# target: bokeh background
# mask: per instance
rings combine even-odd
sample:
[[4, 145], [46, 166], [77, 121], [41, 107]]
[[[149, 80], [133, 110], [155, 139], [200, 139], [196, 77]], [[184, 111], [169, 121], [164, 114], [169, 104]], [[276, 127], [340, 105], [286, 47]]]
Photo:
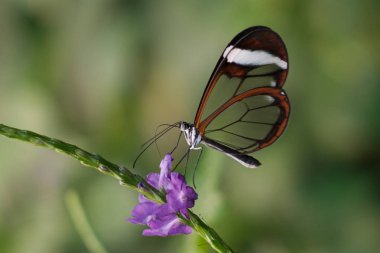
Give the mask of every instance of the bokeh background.
[[[249, 170], [215, 151], [205, 151], [196, 174], [196, 183], [200, 198], [194, 210], [217, 231], [236, 252], [279, 253], [295, 252], [310, 253], [349, 252], [372, 253], [380, 252], [380, 114], [380, 53], [379, 0], [344, 1], [317, 0], [221, 1], [146, 1], [84, 0], [80, 1], [2, 0], [0, 4], [0, 113], [1, 123], [58, 138], [100, 154], [114, 162], [131, 166], [143, 142], [152, 136], [157, 125], [182, 120], [192, 121], [205, 85], [225, 45], [241, 30], [253, 25], [266, 25], [278, 32], [287, 44], [290, 61], [290, 71], [285, 87], [292, 103], [292, 115], [286, 132], [274, 145], [255, 154], [264, 165], [256, 170]], [[197, 235], [162, 238], [141, 237], [142, 227], [125, 222], [137, 200], [136, 193], [120, 186], [114, 179], [84, 167], [70, 158], [32, 145], [0, 137], [0, 252], [20, 253], [49, 252], [88, 252], [74, 226], [65, 203], [66, 192], [71, 189], [78, 192], [90, 223], [99, 239], [109, 252], [213, 252]], [[134, 171], [143, 175], [158, 168], [160, 157], [153, 147], [143, 157]]]

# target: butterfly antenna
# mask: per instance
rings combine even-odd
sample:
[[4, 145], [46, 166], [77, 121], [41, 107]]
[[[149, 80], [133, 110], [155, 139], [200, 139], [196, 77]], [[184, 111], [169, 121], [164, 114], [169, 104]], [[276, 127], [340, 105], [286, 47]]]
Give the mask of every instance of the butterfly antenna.
[[[161, 131], [153, 137], [148, 140], [148, 141], [144, 143], [142, 147], [144, 147], [143, 149], [138, 155], [135, 160], [133, 164], [133, 168], [135, 168], [135, 166], [138, 160], [145, 151], [154, 143], [161, 137], [167, 133], [169, 131], [175, 127], [178, 127], [178, 123], [176, 123], [172, 125], [167, 125], [168, 127]], [[163, 125], [159, 125], [161, 126], [165, 125], [164, 123]]]
[[[159, 127], [163, 126], [174, 127], [180, 127], [180, 123], [178, 121], [177, 123], [170, 125], [166, 124], [162, 124], [160, 125], [156, 128], [156, 132], [155, 135], [157, 135], [157, 131]], [[180, 131], [178, 139], [175, 147], [174, 148], [170, 153], [171, 155], [177, 147], [178, 147], [180, 139], [182, 135], [182, 132]], [[159, 157], [162, 157], [160, 150], [157, 143], [157, 139], [155, 140], [154, 140], [157, 151], [158, 151]]]
[[[157, 132], [160, 127], [165, 126], [169, 126], [162, 131], [164, 131], [172, 126], [170, 125], [164, 124], [160, 124], [162, 125], [157, 126], [155, 131], [155, 135], [153, 136], [157, 136], [158, 134]], [[153, 139], [153, 141], [155, 144], [156, 149], [159, 155], [159, 157], [162, 157], [157, 143], [157, 139]], [[162, 132], [161, 130], [160, 134]]]
[[[177, 126], [178, 128], [179, 124], [178, 126], [179, 123], [174, 123], [176, 124], [160, 124], [160, 125], [156, 127], [155, 135], [154, 136], [150, 138], [142, 144], [140, 148], [143, 148], [151, 142], [154, 142], [158, 135], [159, 135], [168, 130], [168, 128], [172, 127], [176, 127]], [[164, 129], [157, 133], [158, 128], [163, 127], [161, 126], [166, 126], [168, 127]]]

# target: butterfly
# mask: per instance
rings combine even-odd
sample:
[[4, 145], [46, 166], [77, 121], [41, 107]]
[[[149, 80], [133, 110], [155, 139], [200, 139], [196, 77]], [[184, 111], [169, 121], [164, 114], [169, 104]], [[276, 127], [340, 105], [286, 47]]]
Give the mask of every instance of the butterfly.
[[[249, 154], [273, 144], [285, 130], [290, 114], [290, 105], [287, 95], [282, 88], [287, 77], [289, 65], [286, 47], [280, 36], [268, 27], [262, 26], [253, 26], [242, 31], [234, 37], [224, 50], [217, 63], [207, 84], [197, 110], [193, 124], [181, 121], [168, 126], [165, 130], [161, 131], [142, 146], [146, 146], [136, 159], [133, 168], [141, 155], [149, 146], [174, 127], [180, 128], [189, 147], [188, 152], [193, 149], [200, 149], [199, 145], [202, 144], [222, 152], [247, 167], [252, 168], [258, 167], [261, 163]], [[178, 146], [179, 138], [177, 144], [173, 151]]]
[[218, 61], [206, 86], [193, 123], [179, 122], [178, 126], [182, 131], [190, 149], [197, 149], [200, 144], [204, 144], [225, 154], [247, 167], [252, 168], [258, 167], [261, 163], [249, 154], [273, 144], [285, 130], [290, 114], [290, 105], [289, 100], [283, 88], [289, 69], [288, 56], [285, 44], [279, 35], [268, 27], [262, 26], [255, 26], [246, 29], [236, 35], [226, 47]]

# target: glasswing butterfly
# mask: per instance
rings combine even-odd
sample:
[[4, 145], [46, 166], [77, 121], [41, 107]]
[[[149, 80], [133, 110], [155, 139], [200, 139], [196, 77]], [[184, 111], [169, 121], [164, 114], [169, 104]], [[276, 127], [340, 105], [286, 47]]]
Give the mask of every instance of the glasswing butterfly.
[[249, 154], [266, 147], [275, 142], [284, 131], [290, 115], [290, 104], [287, 96], [282, 87], [285, 82], [289, 67], [286, 47], [280, 36], [268, 27], [262, 26], [255, 26], [246, 29], [236, 35], [226, 47], [218, 61], [205, 89], [193, 123], [177, 122], [159, 133], [149, 141], [148, 147], [164, 134], [174, 127], [180, 128], [190, 149], [198, 149], [201, 143], [224, 153], [248, 168], [253, 168], [259, 166], [260, 162]]

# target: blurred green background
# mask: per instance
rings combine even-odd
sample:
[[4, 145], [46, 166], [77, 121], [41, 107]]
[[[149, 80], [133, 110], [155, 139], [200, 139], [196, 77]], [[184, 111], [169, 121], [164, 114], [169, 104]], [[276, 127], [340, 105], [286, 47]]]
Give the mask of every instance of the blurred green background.
[[[195, 210], [211, 226], [238, 252], [277, 253], [295, 252], [310, 253], [349, 252], [372, 253], [380, 252], [380, 114], [380, 54], [379, 1], [371, 0], [353, 1], [303, 0], [233, 1], [118, 1], [96, 0], [90, 1], [2, 0], [0, 4], [0, 111], [1, 123], [24, 129], [28, 129], [73, 143], [90, 151], [98, 153], [117, 163], [131, 166], [143, 141], [152, 136], [157, 125], [181, 120], [192, 121], [205, 85], [223, 49], [235, 34], [252, 25], [266, 25], [278, 32], [287, 44], [290, 61], [290, 71], [285, 87], [292, 103], [292, 115], [286, 132], [274, 145], [254, 155], [264, 164], [258, 170], [250, 170], [215, 151], [205, 150], [196, 175], [199, 197]], [[88, 218], [100, 240], [110, 252], [213, 252], [196, 235], [165, 238], [141, 237], [142, 227], [125, 222], [137, 200], [136, 193], [118, 185], [115, 180], [84, 167], [68, 157], [24, 143], [0, 137], [0, 252], [20, 253], [49, 252], [88, 252], [74, 227], [65, 202], [65, 194], [70, 188], [78, 191]], [[157, 169], [160, 159], [153, 147], [141, 159], [135, 171], [143, 175]]]

